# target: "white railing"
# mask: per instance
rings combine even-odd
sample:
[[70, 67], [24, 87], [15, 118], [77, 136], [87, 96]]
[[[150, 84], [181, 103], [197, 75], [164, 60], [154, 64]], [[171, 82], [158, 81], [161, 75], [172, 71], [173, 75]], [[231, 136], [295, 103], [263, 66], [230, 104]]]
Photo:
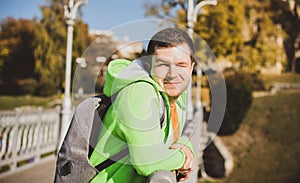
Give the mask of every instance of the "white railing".
[[36, 109], [17, 109], [14, 111], [4, 112], [0, 112], [0, 178], [19, 170], [28, 168], [42, 161], [55, 157], [59, 137], [60, 119], [60, 108], [43, 110], [41, 107]]

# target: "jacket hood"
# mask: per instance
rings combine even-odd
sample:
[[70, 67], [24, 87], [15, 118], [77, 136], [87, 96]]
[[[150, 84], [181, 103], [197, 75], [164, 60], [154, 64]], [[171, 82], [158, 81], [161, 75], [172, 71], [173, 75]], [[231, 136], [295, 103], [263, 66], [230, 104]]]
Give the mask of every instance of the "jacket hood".
[[163, 91], [161, 87], [151, 78], [149, 72], [147, 72], [141, 60], [137, 59], [131, 62], [129, 60], [123, 59], [117, 59], [112, 61], [111, 61], [108, 66], [106, 73], [106, 83], [105, 81], [103, 92], [108, 96], [110, 96], [121, 90], [121, 89], [130, 84], [139, 81], [143, 81], [148, 82], [152, 84], [161, 91]]

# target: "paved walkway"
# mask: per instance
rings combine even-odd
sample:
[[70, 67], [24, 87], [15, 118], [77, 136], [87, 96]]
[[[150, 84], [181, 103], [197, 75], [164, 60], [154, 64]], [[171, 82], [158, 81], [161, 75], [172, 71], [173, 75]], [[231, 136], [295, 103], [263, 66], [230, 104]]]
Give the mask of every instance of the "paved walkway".
[[53, 159], [45, 161], [45, 162], [37, 164], [37, 165], [32, 167], [25, 170], [19, 171], [13, 174], [6, 177], [0, 179], [0, 183], [53, 183], [54, 179], [55, 169], [55, 160], [53, 157]]

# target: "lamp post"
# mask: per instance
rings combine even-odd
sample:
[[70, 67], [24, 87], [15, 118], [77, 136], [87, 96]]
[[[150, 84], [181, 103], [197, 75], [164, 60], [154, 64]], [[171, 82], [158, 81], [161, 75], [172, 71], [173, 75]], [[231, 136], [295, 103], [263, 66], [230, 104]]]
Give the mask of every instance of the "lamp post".
[[[195, 151], [196, 157], [196, 164], [195, 168], [190, 177], [191, 182], [197, 182], [198, 176], [199, 165], [201, 164], [202, 168], [201, 169], [201, 173], [203, 169], [203, 162], [202, 158], [204, 149], [205, 149], [207, 140], [206, 131], [206, 127], [203, 121], [203, 111], [201, 107], [201, 86], [202, 70], [199, 62], [196, 66], [197, 76], [196, 102], [196, 109], [194, 114], [193, 111], [192, 100], [191, 98], [192, 86], [191, 82], [188, 88], [188, 99], [187, 114], [187, 118], [193, 116], [192, 120], [188, 121], [188, 126], [193, 127], [193, 132], [191, 135], [191, 142]], [[194, 7], [194, 0], [188, 0], [187, 22], [188, 32], [189, 36], [193, 39], [194, 25], [197, 20], [197, 14], [200, 9], [205, 5], [216, 5], [218, 0], [205, 0], [198, 3]]]
[[76, 17], [76, 14], [79, 7], [83, 4], [87, 4], [89, 0], [80, 0], [76, 1], [72, 0], [69, 0], [69, 4], [64, 6], [64, 14], [66, 19], [67, 29], [67, 38], [66, 53], [66, 57], [65, 78], [65, 87], [63, 103], [62, 108], [62, 120], [60, 136], [59, 149], [61, 145], [70, 123], [72, 112], [72, 105], [70, 92], [71, 86], [71, 71], [72, 55], [73, 33], [73, 29]]
[[[188, 3], [187, 19], [188, 33], [191, 38], [193, 38], [194, 26], [197, 20], [197, 15], [201, 8], [206, 5], [217, 5], [217, 0], [205, 0], [200, 2], [194, 6], [194, 0], [189, 0]], [[197, 75], [197, 83], [196, 102], [196, 106], [199, 110], [201, 106], [201, 94], [200, 96], [201, 90], [201, 81], [202, 73], [200, 65], [200, 63], [198, 63], [196, 67]]]
[[188, 27], [188, 32], [191, 37], [192, 37], [194, 25], [195, 24], [197, 20], [197, 16], [198, 12], [203, 6], [208, 5], [217, 5], [217, 0], [206, 0], [199, 2], [194, 8], [194, 2], [193, 0], [189, 0], [188, 3], [187, 21]]

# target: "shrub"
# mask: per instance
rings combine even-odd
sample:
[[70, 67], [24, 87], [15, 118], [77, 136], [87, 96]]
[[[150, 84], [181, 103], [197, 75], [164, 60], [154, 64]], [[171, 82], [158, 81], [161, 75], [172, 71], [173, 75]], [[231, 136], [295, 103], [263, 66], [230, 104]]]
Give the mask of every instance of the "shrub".
[[37, 86], [38, 85], [36, 80], [32, 78], [28, 78], [26, 79], [18, 80], [18, 84], [20, 88], [20, 93], [23, 94], [30, 94], [30, 95], [34, 94], [35, 90], [36, 90]]
[[35, 92], [36, 95], [41, 96], [49, 96], [54, 94], [58, 91], [57, 90], [54, 83], [49, 80], [41, 80]]
[[9, 81], [3, 81], [5, 82], [1, 83], [0, 94], [3, 95], [21, 95], [22, 93], [20, 92], [21, 90], [16, 79], [12, 79], [12, 80], [8, 82]]
[[254, 78], [252, 74], [244, 73], [235, 73], [235, 74], [225, 77], [226, 86], [227, 92], [227, 98], [226, 109], [224, 117], [223, 122], [218, 133], [220, 135], [227, 135], [232, 134], [237, 131], [242, 121], [251, 105], [252, 101], [252, 92], [254, 88], [255, 85], [256, 88], [257, 81], [252, 78]]

